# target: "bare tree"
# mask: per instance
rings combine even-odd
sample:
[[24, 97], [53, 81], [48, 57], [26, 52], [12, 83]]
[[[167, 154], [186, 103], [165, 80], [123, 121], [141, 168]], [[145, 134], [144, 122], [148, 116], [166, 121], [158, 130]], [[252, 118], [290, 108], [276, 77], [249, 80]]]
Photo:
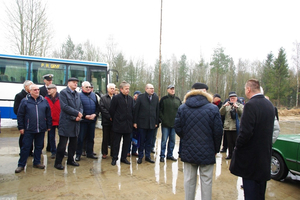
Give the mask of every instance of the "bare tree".
[[6, 12], [8, 17], [5, 23], [8, 31], [7, 35], [11, 43], [12, 49], [22, 55], [26, 55], [45, 56], [46, 52], [49, 47], [49, 43], [52, 36], [50, 29], [50, 25], [46, 13], [46, 4], [43, 4], [41, 0], [16, 0], [8, 6], [6, 5]]
[[294, 51], [295, 53], [296, 54], [292, 56], [292, 58], [294, 62], [294, 64], [296, 68], [296, 78], [297, 82], [296, 97], [296, 107], [298, 107], [298, 98], [299, 94], [298, 96], [299, 90], [299, 75], [300, 59], [300, 42], [299, 44], [296, 40], [294, 43], [295, 47]]

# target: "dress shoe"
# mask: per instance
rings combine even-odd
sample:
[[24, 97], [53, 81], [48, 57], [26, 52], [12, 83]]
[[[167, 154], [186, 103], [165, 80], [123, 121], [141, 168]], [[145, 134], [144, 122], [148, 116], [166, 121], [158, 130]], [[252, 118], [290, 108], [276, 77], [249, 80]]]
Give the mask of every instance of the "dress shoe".
[[228, 156], [224, 159], [229, 160], [231, 159], [231, 156]]
[[133, 156], [138, 156], [140, 154], [136, 153], [132, 153]]
[[56, 155], [57, 154], [52, 154], [51, 157], [51, 159], [55, 159]]
[[137, 163], [140, 164], [142, 163], [142, 158], [138, 158]]
[[145, 160], [146, 161], [151, 163], [155, 163], [155, 161], [153, 161], [150, 157], [146, 157]]
[[81, 160], [80, 156], [76, 156], [75, 161], [80, 161]]
[[88, 155], [87, 158], [96, 159], [98, 159], [98, 157], [93, 155]]
[[82, 156], [86, 156], [87, 155], [85, 150], [84, 152], [83, 150], [82, 155]]
[[63, 170], [64, 168], [65, 167], [61, 164], [55, 164], [54, 167], [59, 170]]
[[111, 163], [112, 166], [115, 166], [116, 165], [116, 161], [118, 160], [113, 159]]
[[107, 157], [106, 153], [105, 155], [104, 153], [102, 156], [102, 159], [106, 159]]
[[78, 166], [79, 166], [79, 163], [78, 163], [74, 161], [70, 162], [67, 162], [67, 165]]
[[223, 149], [219, 152], [222, 153], [226, 153], [227, 151], [227, 149]]
[[164, 157], [161, 157], [160, 160], [160, 162], [164, 162]]
[[44, 169], [45, 167], [45, 165], [39, 164], [35, 165], [32, 166], [35, 168]]
[[126, 159], [121, 159], [121, 163], [122, 162], [126, 164], [130, 164], [130, 162], [125, 158]]
[[167, 157], [168, 160], [177, 161], [177, 159], [172, 156], [171, 157]]
[[24, 170], [24, 167], [17, 167], [15, 171], [15, 173], [19, 173]]

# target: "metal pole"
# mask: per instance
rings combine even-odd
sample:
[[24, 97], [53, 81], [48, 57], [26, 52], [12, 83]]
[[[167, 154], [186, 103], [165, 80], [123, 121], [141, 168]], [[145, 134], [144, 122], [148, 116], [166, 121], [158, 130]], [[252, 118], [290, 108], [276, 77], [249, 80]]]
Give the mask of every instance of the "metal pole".
[[161, 0], [161, 11], [160, 26], [160, 39], [159, 54], [159, 76], [158, 91], [158, 96], [160, 100], [161, 97], [161, 51], [162, 35], [162, 12], [163, 0]]

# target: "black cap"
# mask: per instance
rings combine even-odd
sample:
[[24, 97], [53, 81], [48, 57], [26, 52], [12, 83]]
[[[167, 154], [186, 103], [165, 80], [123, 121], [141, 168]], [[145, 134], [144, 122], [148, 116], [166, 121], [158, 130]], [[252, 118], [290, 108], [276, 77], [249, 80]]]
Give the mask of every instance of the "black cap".
[[213, 98], [217, 97], [221, 99], [221, 96], [220, 95], [216, 93], [217, 94], [214, 94]]
[[53, 78], [53, 74], [47, 74], [42, 77], [48, 81], [51, 81]]
[[231, 92], [229, 92], [229, 97], [237, 97], [237, 94], [233, 91]]
[[76, 79], [78, 78], [72, 77], [68, 79], [68, 83], [70, 81], [77, 81], [78, 82], [80, 80]]
[[194, 85], [193, 83], [192, 89], [204, 89], [208, 90], [208, 86], [206, 84], [202, 83], [195, 83]]

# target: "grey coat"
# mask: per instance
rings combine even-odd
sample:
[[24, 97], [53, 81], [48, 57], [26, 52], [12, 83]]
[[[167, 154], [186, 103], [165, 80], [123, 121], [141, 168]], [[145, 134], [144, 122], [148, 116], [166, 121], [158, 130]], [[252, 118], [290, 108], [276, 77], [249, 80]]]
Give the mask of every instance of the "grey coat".
[[61, 109], [59, 125], [58, 133], [60, 136], [71, 137], [77, 137], [79, 133], [80, 129], [80, 122], [76, 120], [76, 116], [77, 118], [79, 112], [83, 113], [83, 108], [79, 94], [77, 91], [74, 91], [74, 94], [72, 94], [72, 90], [68, 87], [67, 87], [60, 92], [60, 103]]

